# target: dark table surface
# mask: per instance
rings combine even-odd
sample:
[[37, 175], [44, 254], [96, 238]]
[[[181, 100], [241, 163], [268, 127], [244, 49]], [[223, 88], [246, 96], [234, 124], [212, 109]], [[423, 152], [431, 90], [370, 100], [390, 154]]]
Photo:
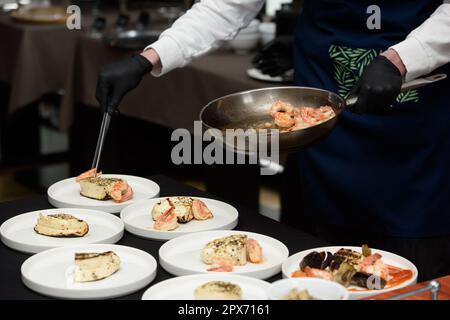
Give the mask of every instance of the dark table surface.
[[[329, 244], [310, 235], [301, 232], [293, 228], [231, 203], [239, 210], [239, 223], [236, 229], [260, 233], [276, 238], [285, 244], [289, 249], [290, 255], [305, 249], [329, 245]], [[25, 287], [21, 281], [21, 274], [20, 269], [21, 265], [30, 255], [15, 251], [1, 244], [0, 249], [0, 299], [46, 299], [48, 298], [32, 291]], [[46, 196], [42, 196], [15, 201], [0, 203], [0, 224], [8, 219], [19, 214], [35, 210], [51, 208]], [[183, 194], [202, 197], [217, 198], [217, 197], [163, 176], [153, 176], [149, 178], [159, 184], [161, 189], [161, 196], [165, 196], [177, 194]], [[134, 247], [148, 252], [158, 259], [158, 251], [163, 242], [143, 239], [126, 232], [118, 244]], [[157, 276], [151, 285], [169, 278], [173, 277], [158, 265]], [[140, 299], [147, 287], [134, 293], [118, 299]], [[281, 278], [281, 273], [267, 280], [271, 282]]]

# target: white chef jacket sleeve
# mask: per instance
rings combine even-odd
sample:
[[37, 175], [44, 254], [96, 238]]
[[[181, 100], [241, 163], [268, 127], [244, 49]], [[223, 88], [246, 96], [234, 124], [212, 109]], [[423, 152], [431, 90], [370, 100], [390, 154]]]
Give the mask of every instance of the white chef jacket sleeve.
[[176, 68], [184, 66], [194, 58], [203, 54], [214, 48], [219, 47], [223, 41], [232, 39], [236, 35], [240, 28], [247, 26], [263, 6], [265, 0], [202, 0], [196, 4], [181, 17], [168, 29], [162, 33], [157, 41], [150, 45], [145, 50], [152, 48], [159, 54], [162, 67], [159, 73], [153, 72], [156, 76], [163, 75]]
[[391, 47], [398, 53], [406, 68], [407, 72], [405, 77], [405, 81], [409, 81], [418, 77], [429, 73], [441, 66], [450, 62], [450, 4], [446, 3], [439, 6], [433, 14], [422, 24], [408, 35], [405, 40]]

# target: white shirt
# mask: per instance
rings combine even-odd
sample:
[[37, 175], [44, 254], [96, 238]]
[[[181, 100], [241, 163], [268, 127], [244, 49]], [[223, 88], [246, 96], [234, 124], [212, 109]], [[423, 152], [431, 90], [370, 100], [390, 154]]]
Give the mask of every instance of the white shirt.
[[[224, 41], [232, 39], [242, 27], [247, 26], [263, 6], [265, 0], [203, 0], [196, 4], [173, 24], [171, 28], [163, 32], [158, 40], [145, 49], [152, 48], [158, 53], [161, 60], [162, 68], [159, 73], [152, 73], [157, 76], [162, 75], [176, 68], [184, 66], [194, 58], [220, 46]], [[405, 79], [407, 81], [429, 73], [440, 66], [450, 62], [450, 3], [444, 3], [421, 25], [410, 33], [405, 40], [391, 47], [398, 53], [404, 64], [407, 71]]]

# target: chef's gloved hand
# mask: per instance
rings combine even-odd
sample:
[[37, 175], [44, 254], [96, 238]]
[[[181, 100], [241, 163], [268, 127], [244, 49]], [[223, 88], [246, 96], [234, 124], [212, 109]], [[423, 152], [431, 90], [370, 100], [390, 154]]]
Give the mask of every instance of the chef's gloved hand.
[[122, 99], [128, 92], [137, 87], [143, 77], [151, 71], [153, 66], [151, 62], [141, 55], [135, 55], [133, 56], [106, 66], [101, 71], [98, 76], [96, 92], [96, 98], [98, 101], [103, 112], [114, 113], [117, 109]]
[[351, 91], [350, 95], [358, 95], [358, 101], [350, 108], [353, 112], [361, 114], [366, 113], [379, 113], [385, 111], [395, 102], [396, 98], [400, 92], [402, 81], [401, 71], [388, 59], [384, 56], [380, 55], [373, 60], [364, 70], [357, 83]]
[[259, 69], [262, 73], [273, 77], [278, 76], [283, 74], [287, 71], [293, 68], [293, 37], [287, 36], [278, 37], [263, 47], [253, 59], [252, 62], [255, 68]]

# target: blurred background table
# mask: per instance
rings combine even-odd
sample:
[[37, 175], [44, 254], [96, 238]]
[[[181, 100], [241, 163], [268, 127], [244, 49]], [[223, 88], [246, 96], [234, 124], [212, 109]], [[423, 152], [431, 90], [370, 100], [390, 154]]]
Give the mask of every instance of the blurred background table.
[[3, 163], [14, 163], [23, 162], [24, 158], [33, 161], [40, 153], [39, 127], [37, 103], [47, 94], [58, 92], [63, 89], [75, 49], [77, 37], [81, 34], [82, 30], [68, 30], [65, 25], [51, 25], [19, 23], [7, 15], [0, 15], [0, 36], [2, 43], [0, 50], [0, 98], [1, 158]]

